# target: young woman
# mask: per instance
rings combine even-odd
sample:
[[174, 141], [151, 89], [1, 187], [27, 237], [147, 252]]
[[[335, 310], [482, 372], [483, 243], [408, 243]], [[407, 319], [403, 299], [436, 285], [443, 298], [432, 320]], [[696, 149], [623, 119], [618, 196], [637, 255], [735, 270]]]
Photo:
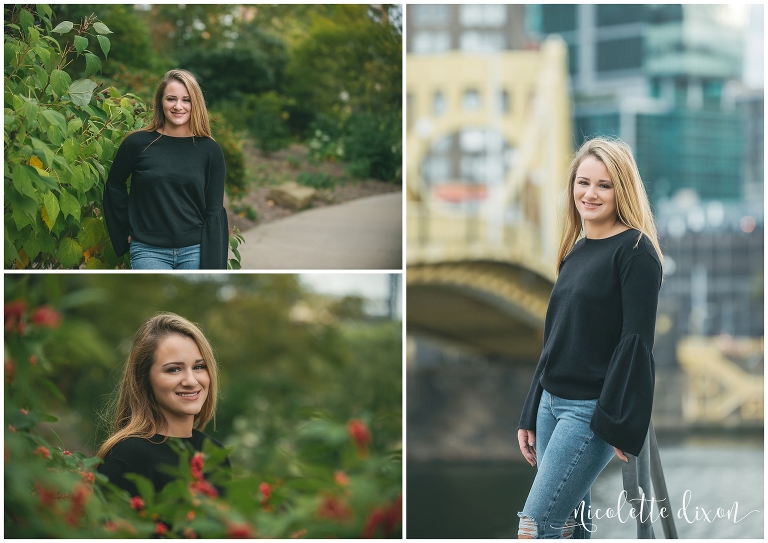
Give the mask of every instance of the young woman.
[[[212, 138], [208, 114], [201, 89], [192, 74], [184, 70], [175, 69], [167, 72], [157, 88], [153, 102], [153, 118], [146, 128], [128, 135], [120, 146], [110, 170], [104, 193], [104, 215], [115, 252], [119, 257], [130, 251], [131, 269], [226, 269], [228, 245], [228, 228], [226, 212], [223, 206], [225, 164], [222, 150]], [[131, 176], [130, 195], [125, 184]]]
[[137, 331], [124, 367], [115, 406], [112, 434], [102, 445], [97, 455], [105, 461], [97, 469], [117, 486], [128, 491], [132, 497], [138, 495], [135, 484], [123, 476], [127, 473], [136, 473], [147, 477], [158, 491], [174, 478], [163, 471], [163, 466], [178, 466], [178, 456], [166, 442], [169, 437], [181, 438], [198, 451], [202, 451], [204, 441], [209, 440], [219, 448], [223, 445], [201, 431], [215, 414], [218, 392], [218, 369], [211, 347], [204, 335], [195, 325], [182, 317], [171, 313], [161, 313], [147, 320]]
[[[639, 455], [650, 423], [654, 386], [654, 363], [652, 352], [658, 296], [662, 280], [662, 256], [648, 199], [629, 146], [618, 140], [594, 139], [584, 143], [568, 169], [568, 202], [558, 260], [558, 277], [552, 292], [545, 321], [543, 349], [518, 427], [519, 446], [526, 460], [539, 468], [520, 518], [518, 538], [588, 538], [593, 528], [588, 517], [591, 485], [614, 455], [627, 462], [626, 454]], [[583, 515], [574, 516], [577, 507], [583, 508]]]

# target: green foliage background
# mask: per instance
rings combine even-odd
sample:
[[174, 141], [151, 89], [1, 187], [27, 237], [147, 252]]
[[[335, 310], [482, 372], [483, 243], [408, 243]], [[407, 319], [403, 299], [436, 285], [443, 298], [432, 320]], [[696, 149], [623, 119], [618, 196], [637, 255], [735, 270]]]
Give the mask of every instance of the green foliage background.
[[[85, 453], [79, 457], [62, 459], [81, 470], [107, 434], [97, 423], [116, 382], [132, 337], [141, 322], [158, 311], [174, 311], [199, 324], [213, 346], [220, 368], [222, 394], [215, 427], [211, 423], [205, 430], [232, 449], [231, 459], [241, 486], [250, 481], [251, 492], [262, 480], [284, 488], [287, 509], [263, 518], [244, 516], [262, 533], [287, 536], [290, 530], [312, 525], [320, 502], [335, 488], [334, 473], [342, 469], [361, 485], [356, 496], [338, 494], [360, 509], [349, 522], [320, 533], [357, 536], [371, 508], [393, 502], [401, 486], [401, 322], [365, 316], [360, 298], [333, 299], [306, 291], [294, 275], [47, 275], [5, 275], [6, 363], [5, 419], [17, 429], [6, 433], [6, 443], [13, 443], [14, 469], [22, 471], [14, 481], [22, 487], [41, 481], [59, 487], [75, 484], [64, 474], [57, 480], [46, 479], [41, 457], [30, 455], [33, 445], [62, 443], [62, 448]], [[9, 318], [9, 304], [21, 298], [29, 308], [48, 306], [60, 310], [64, 318], [59, 326], [47, 330], [30, 324], [25, 332], [18, 334]], [[361, 419], [373, 436], [368, 460], [358, 459], [344, 424], [351, 419]], [[90, 512], [89, 519], [136, 517], [105, 485], [101, 504]], [[185, 492], [170, 494], [158, 502], [159, 510], [176, 511]], [[18, 436], [34, 415], [40, 435], [31, 434], [26, 449]], [[65, 520], [53, 517], [35, 530], [52, 530]], [[27, 491], [24, 508], [40, 507], [36, 495]], [[221, 536], [222, 524], [240, 517], [230, 516], [205, 533]], [[6, 501], [14, 512], [22, 507], [6, 489]], [[258, 509], [259, 500], [250, 493], [242, 503]], [[59, 422], [46, 424], [46, 413], [53, 414]], [[138, 530], [155, 528], [134, 523]], [[29, 410], [30, 415], [19, 416], [19, 409]], [[34, 365], [26, 359], [36, 356]]]

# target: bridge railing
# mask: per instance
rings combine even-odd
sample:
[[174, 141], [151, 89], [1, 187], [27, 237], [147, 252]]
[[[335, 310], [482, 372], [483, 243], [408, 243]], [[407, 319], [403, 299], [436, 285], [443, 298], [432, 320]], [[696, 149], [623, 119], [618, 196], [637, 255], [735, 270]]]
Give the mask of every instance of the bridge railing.
[[[663, 472], [654, 428], [652, 422], [649, 427], [648, 435], [638, 457], [627, 454], [628, 462], [622, 464], [622, 476], [624, 489], [627, 495], [627, 499], [632, 506], [637, 523], [637, 539], [651, 539], [656, 538], [651, 524], [653, 503], [660, 504], [669, 512], [671, 509], [669, 497]], [[660, 516], [665, 538], [672, 539], [678, 538], [673, 516], [669, 514]]]

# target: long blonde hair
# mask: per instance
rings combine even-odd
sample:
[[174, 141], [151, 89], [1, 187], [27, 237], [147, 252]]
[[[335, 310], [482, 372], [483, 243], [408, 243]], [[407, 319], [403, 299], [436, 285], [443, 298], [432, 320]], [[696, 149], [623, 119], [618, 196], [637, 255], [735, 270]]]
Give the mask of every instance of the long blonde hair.
[[201, 431], [213, 417], [215, 425], [215, 412], [219, 391], [217, 364], [210, 344], [197, 326], [181, 316], [167, 312], [157, 314], [145, 322], [136, 333], [127, 359], [124, 365], [116, 397], [111, 405], [112, 421], [111, 435], [100, 447], [97, 456], [103, 459], [115, 444], [129, 437], [138, 437], [148, 439], [163, 430], [165, 426], [165, 417], [161, 412], [153, 393], [150, 381], [150, 369], [154, 361], [157, 348], [161, 340], [171, 334], [178, 334], [192, 339], [197, 345], [205, 361], [210, 378], [209, 391], [200, 413], [195, 416], [193, 427]]
[[622, 141], [617, 139], [595, 138], [584, 142], [572, 161], [567, 171], [568, 182], [564, 226], [557, 259], [556, 271], [559, 275], [561, 264], [581, 236], [582, 226], [581, 217], [575, 204], [573, 195], [576, 172], [582, 161], [588, 156], [593, 156], [604, 164], [611, 178], [615, 189], [617, 217], [623, 224], [640, 232], [635, 247], [643, 234], [647, 236], [656, 251], [659, 261], [663, 262], [663, 256], [658, 240], [657, 231], [647, 195], [630, 147]]
[[155, 131], [164, 126], [166, 120], [162, 104], [165, 89], [170, 82], [174, 80], [183, 84], [189, 93], [191, 104], [190, 130], [195, 136], [212, 138], [208, 112], [202, 91], [195, 77], [190, 72], [180, 69], [173, 69], [167, 72], [157, 87], [153, 100], [153, 114], [149, 125], [143, 129], [149, 132]]

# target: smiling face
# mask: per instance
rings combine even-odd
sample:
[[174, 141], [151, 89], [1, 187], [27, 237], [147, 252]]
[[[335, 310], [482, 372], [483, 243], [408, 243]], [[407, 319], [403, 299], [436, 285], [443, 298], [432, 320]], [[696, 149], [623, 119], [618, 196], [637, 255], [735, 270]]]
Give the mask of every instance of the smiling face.
[[173, 132], [190, 131], [190, 123], [192, 107], [191, 99], [185, 85], [176, 80], [171, 80], [165, 87], [162, 100], [162, 105], [166, 123], [164, 127], [167, 131]]
[[195, 415], [200, 413], [208, 395], [210, 383], [210, 377], [206, 363], [195, 341], [189, 337], [173, 333], [161, 339], [156, 350], [153, 364], [150, 369], [150, 382], [155, 399], [167, 423], [166, 434], [181, 437], [190, 437]]
[[581, 162], [576, 171], [573, 190], [574, 203], [582, 219], [593, 226], [606, 227], [613, 225], [617, 221], [616, 196], [614, 184], [603, 162], [592, 155], [588, 155]]

